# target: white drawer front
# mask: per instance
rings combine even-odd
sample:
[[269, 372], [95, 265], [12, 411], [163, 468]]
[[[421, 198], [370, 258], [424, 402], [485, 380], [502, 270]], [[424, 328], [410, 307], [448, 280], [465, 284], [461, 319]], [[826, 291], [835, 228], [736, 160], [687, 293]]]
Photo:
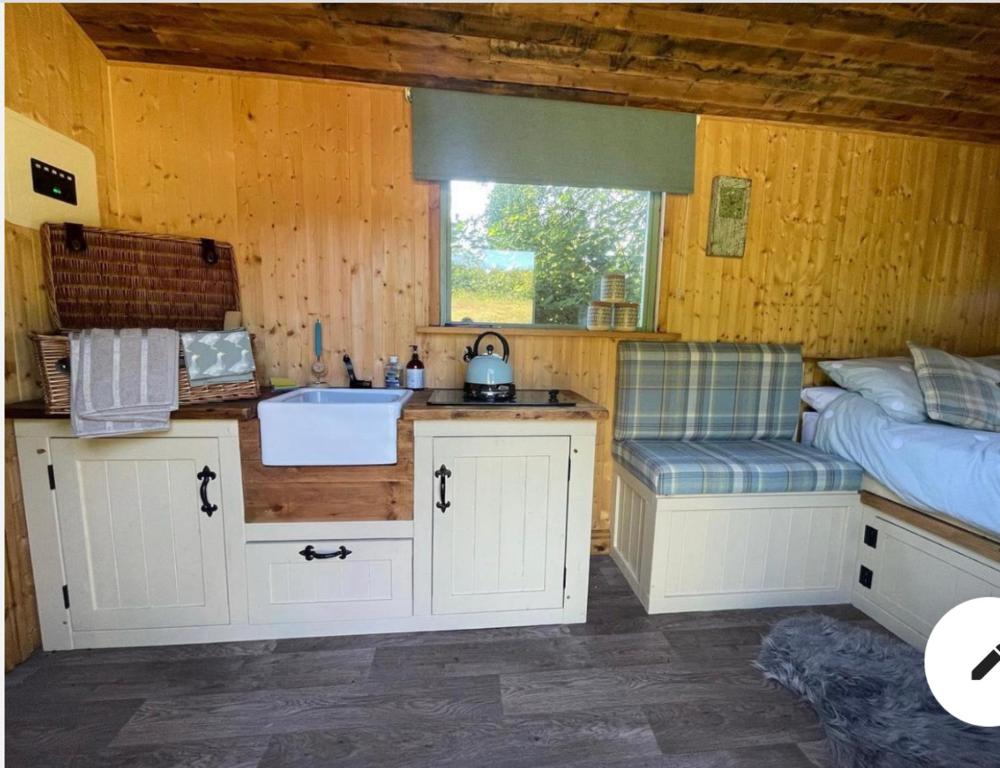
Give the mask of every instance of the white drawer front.
[[[412, 542], [408, 540], [321, 540], [313, 541], [253, 542], [246, 545], [249, 595], [249, 616], [251, 623], [317, 622], [405, 616], [412, 615]], [[345, 557], [307, 559], [302, 553], [309, 546], [318, 555], [339, 552], [342, 545], [350, 553]]]

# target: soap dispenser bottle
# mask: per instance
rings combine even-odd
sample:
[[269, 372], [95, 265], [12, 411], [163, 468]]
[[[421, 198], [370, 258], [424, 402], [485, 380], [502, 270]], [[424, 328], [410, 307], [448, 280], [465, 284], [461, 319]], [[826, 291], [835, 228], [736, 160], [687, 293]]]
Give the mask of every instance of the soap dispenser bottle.
[[405, 376], [406, 380], [406, 388], [412, 390], [423, 390], [425, 386], [425, 369], [424, 364], [419, 358], [417, 345], [411, 345], [412, 355], [406, 366]]
[[390, 355], [385, 370], [385, 388], [400, 388], [400, 369], [398, 357], [395, 355]]

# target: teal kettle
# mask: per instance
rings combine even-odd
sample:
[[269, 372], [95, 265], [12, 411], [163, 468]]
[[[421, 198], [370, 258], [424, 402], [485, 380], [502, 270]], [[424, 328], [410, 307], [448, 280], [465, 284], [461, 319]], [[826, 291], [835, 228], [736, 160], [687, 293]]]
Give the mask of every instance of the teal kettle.
[[[492, 331], [488, 331], [479, 335], [472, 346], [467, 347], [463, 358], [468, 364], [465, 381], [464, 391], [466, 400], [482, 402], [500, 402], [513, 400], [515, 396], [515, 389], [512, 366], [508, 363], [510, 350], [507, 340], [500, 334]], [[486, 336], [494, 336], [502, 344], [502, 356], [496, 354], [494, 344], [486, 344], [484, 353], [480, 351], [480, 344]]]

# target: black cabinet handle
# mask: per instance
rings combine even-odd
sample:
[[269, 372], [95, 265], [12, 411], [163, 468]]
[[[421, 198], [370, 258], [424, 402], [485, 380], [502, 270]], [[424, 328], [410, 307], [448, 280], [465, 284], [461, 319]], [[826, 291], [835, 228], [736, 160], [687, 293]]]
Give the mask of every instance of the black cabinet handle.
[[308, 545], [298, 553], [307, 561], [311, 561], [315, 559], [323, 559], [338, 558], [342, 560], [346, 559], [353, 552], [342, 545], [335, 552], [323, 553], [316, 552], [313, 545]]
[[446, 479], [451, 477], [452, 473], [443, 463], [440, 468], [435, 471], [435, 477], [439, 478], [439, 495], [440, 499], [435, 506], [443, 512], [451, 506], [450, 502], [446, 501]]
[[197, 474], [197, 479], [201, 481], [200, 494], [202, 505], [200, 510], [210, 517], [218, 508], [218, 506], [210, 503], [208, 496], [208, 485], [210, 481], [216, 479], [217, 475], [206, 464], [200, 473]]

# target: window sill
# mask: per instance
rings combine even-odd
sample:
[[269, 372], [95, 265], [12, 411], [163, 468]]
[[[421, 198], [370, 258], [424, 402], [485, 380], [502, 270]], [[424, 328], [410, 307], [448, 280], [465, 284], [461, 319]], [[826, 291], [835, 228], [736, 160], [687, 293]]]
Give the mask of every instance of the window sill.
[[423, 326], [417, 328], [417, 334], [434, 335], [463, 335], [472, 336], [488, 331], [495, 331], [507, 336], [515, 337], [520, 336], [599, 338], [616, 340], [651, 341], [674, 341], [680, 339], [680, 334], [671, 332], [613, 331], [592, 331], [582, 328], [552, 328], [493, 326], [470, 326]]

